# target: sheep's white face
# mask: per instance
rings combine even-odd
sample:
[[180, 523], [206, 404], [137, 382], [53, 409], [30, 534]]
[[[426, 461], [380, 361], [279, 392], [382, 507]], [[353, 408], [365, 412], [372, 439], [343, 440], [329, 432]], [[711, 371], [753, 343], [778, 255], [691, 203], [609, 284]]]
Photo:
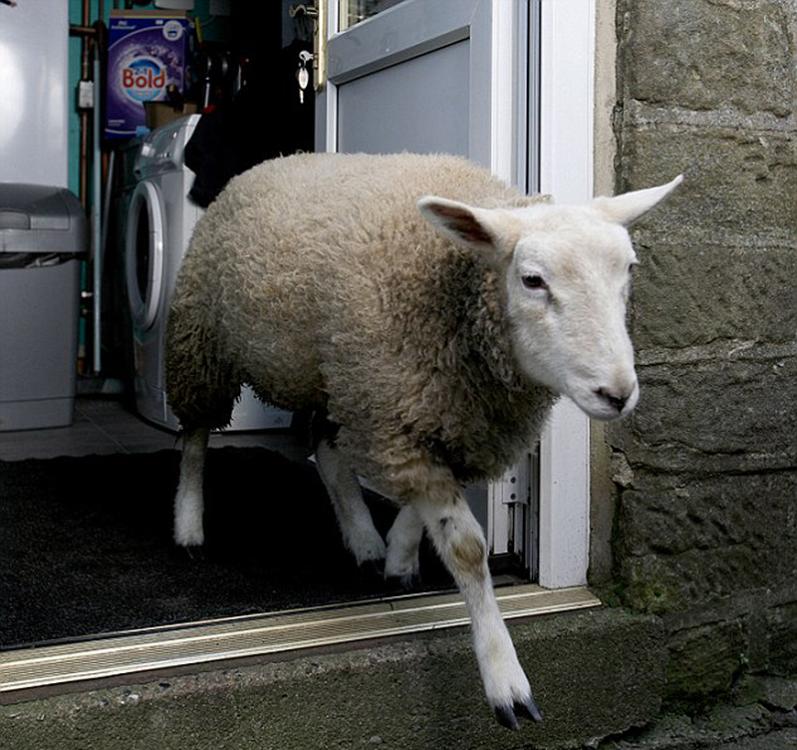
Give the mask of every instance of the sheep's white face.
[[625, 226], [657, 204], [682, 181], [680, 177], [666, 185], [610, 198], [598, 198], [584, 206], [560, 206], [542, 203], [519, 209], [481, 209], [438, 198], [424, 198], [418, 203], [422, 213], [441, 233], [486, 255], [505, 278], [507, 315], [510, 321], [515, 355], [520, 367], [529, 378], [573, 399], [591, 417], [605, 421], [630, 414], [638, 401], [639, 389], [634, 368], [633, 348], [626, 329], [626, 307], [636, 258]]
[[520, 366], [530, 378], [572, 398], [589, 416], [600, 419], [612, 419], [630, 412], [636, 404], [639, 392], [634, 367], [633, 349], [625, 327], [626, 308], [635, 256], [626, 229], [606, 222], [589, 210], [541, 205], [523, 221], [532, 231], [524, 232], [511, 255], [506, 271], [507, 311], [512, 326], [514, 350]]

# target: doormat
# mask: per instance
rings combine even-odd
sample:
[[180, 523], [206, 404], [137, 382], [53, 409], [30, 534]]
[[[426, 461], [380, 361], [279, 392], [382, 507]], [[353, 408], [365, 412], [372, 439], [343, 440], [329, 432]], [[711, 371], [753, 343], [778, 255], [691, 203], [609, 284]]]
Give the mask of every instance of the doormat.
[[[313, 465], [295, 463], [266, 448], [224, 448], [209, 450], [205, 476], [205, 545], [192, 555], [172, 542], [172, 503], [178, 479], [179, 451], [162, 451], [158, 453], [0, 462], [0, 649], [224, 617], [363, 600], [405, 592], [395, 584], [387, 584], [374, 568], [359, 568], [344, 548], [329, 500]], [[423, 583], [412, 591], [453, 588], [453, 583], [425, 539], [421, 559]], [[397, 511], [385, 500], [366, 493], [378, 529], [385, 535]]]

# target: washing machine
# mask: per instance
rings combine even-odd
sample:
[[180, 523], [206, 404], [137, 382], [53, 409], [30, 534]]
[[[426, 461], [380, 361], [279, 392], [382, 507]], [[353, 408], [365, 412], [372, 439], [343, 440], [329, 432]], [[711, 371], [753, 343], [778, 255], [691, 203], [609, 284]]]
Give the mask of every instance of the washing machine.
[[[204, 211], [187, 198], [195, 174], [183, 164], [184, 149], [201, 115], [190, 115], [154, 130], [143, 139], [134, 164], [135, 185], [128, 210], [125, 246], [126, 285], [132, 321], [134, 382], [136, 409], [142, 417], [162, 427], [175, 431], [180, 429], [179, 422], [168, 406], [165, 387], [165, 344], [167, 315], [177, 275], [195, 224]], [[290, 426], [291, 414], [260, 402], [249, 387], [244, 387], [232, 415], [231, 424], [224, 431], [284, 428]]]

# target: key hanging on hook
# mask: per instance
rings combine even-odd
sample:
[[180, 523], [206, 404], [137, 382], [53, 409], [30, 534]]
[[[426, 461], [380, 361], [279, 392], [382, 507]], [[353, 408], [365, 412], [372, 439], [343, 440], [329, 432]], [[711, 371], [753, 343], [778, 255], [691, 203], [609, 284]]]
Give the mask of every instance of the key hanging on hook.
[[299, 62], [296, 74], [299, 87], [299, 100], [301, 105], [305, 103], [304, 93], [309, 84], [310, 78], [310, 74], [307, 68], [307, 63], [313, 60], [313, 54], [305, 50], [299, 51]]

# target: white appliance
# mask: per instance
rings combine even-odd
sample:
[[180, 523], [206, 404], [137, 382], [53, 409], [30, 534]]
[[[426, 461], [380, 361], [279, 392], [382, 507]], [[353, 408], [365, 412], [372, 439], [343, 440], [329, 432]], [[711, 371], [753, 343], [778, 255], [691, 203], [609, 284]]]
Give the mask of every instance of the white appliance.
[[[132, 320], [135, 376], [135, 400], [138, 413], [149, 421], [175, 431], [180, 429], [178, 421], [167, 404], [165, 385], [165, 340], [167, 315], [177, 275], [195, 224], [203, 211], [187, 198], [195, 174], [184, 165], [183, 154], [200, 116], [192, 115], [167, 124], [147, 135], [136, 158], [134, 172], [137, 182], [131, 198], [127, 220], [125, 259], [127, 288]], [[286, 427], [290, 425], [291, 413], [262, 404], [249, 387], [244, 387], [234, 410], [230, 426], [226, 430], [254, 430]]]

